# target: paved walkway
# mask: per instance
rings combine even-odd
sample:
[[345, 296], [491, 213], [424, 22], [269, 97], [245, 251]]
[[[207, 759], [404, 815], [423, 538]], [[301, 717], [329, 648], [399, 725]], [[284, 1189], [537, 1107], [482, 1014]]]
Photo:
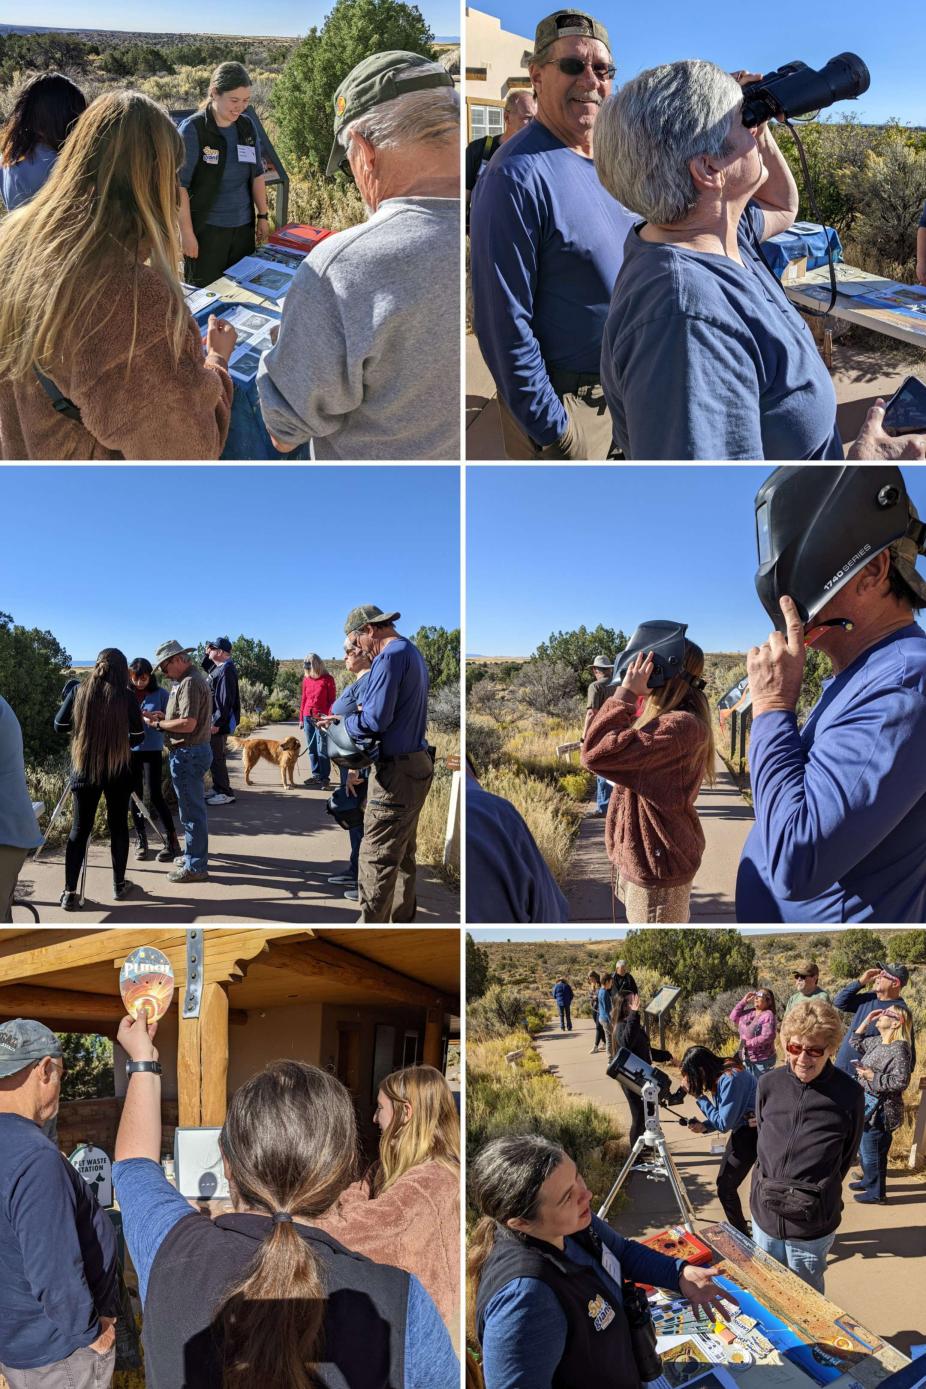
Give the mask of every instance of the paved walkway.
[[[63, 887], [63, 844], [45, 851], [37, 863], [26, 861], [16, 894], [35, 905], [42, 923], [89, 924], [280, 923], [350, 925], [357, 920], [357, 904], [344, 900], [342, 888], [328, 886], [326, 878], [346, 867], [349, 854], [348, 838], [325, 811], [328, 793], [303, 787], [300, 782], [310, 774], [305, 756], [299, 758], [295, 775], [296, 789], [283, 791], [278, 768], [263, 760], [251, 772], [252, 785], [245, 788], [239, 748], [228, 745], [229, 770], [236, 799], [233, 804], [209, 809], [210, 875], [207, 883], [178, 885], [166, 881], [172, 865], [154, 861], [136, 862], [131, 849], [127, 876], [140, 890], [120, 904], [111, 901], [112, 874], [108, 843], [91, 842], [84, 910], [65, 914], [57, 904]], [[418, 869], [418, 924], [456, 923], [459, 919], [459, 898], [430, 869]], [[297, 732], [294, 723], [262, 727], [255, 735], [283, 740]], [[14, 921], [27, 922], [27, 913], [14, 908]], [[149, 828], [149, 841], [156, 851], [161, 845]]]
[[[846, 1192], [847, 1202], [826, 1274], [826, 1296], [907, 1354], [911, 1344], [926, 1341], [923, 1290], [926, 1285], [926, 1185], [918, 1177], [898, 1170], [889, 1175], [889, 1203], [883, 1206], [860, 1206]], [[571, 1035], [548, 1029], [536, 1039], [540, 1054], [570, 1092], [614, 1109], [618, 1123], [625, 1133], [629, 1130], [629, 1109], [621, 1086], [606, 1075], [604, 1054], [589, 1055], [595, 1032], [590, 1019], [577, 1019]], [[710, 1223], [725, 1219], [714, 1186], [721, 1156], [710, 1153], [712, 1135], [697, 1135], [675, 1122], [672, 1111], [660, 1110], [665, 1136], [699, 1222]], [[626, 1186], [627, 1203], [612, 1210], [611, 1222], [626, 1236], [641, 1238], [680, 1220], [668, 1183], [632, 1174]], [[695, 1102], [688, 1100], [679, 1112], [694, 1118]], [[748, 1186], [741, 1189], [744, 1210], [748, 1210]], [[594, 1193], [599, 1204], [605, 1193]]]
[[[718, 755], [713, 787], [704, 786], [696, 804], [706, 838], [705, 853], [693, 888], [691, 902], [691, 921], [706, 924], [735, 924], [734, 894], [737, 868], [742, 848], [754, 820], [752, 808], [743, 800], [734, 779]], [[570, 875], [564, 890], [570, 906], [571, 923], [608, 922], [627, 923], [622, 904], [614, 900], [612, 918], [611, 871], [604, 840], [604, 818], [595, 815], [593, 802], [586, 806], [570, 865]]]
[[[854, 440], [869, 408], [879, 396], [889, 397], [911, 373], [922, 375], [922, 355], [911, 349], [907, 358], [901, 344], [883, 337], [872, 345], [861, 345], [859, 340], [838, 340], [834, 343], [832, 379], [837, 398], [837, 421], [842, 439], [847, 443]], [[468, 333], [466, 339], [466, 457], [471, 461], [504, 459], [495, 383], [483, 359], [474, 334]]]

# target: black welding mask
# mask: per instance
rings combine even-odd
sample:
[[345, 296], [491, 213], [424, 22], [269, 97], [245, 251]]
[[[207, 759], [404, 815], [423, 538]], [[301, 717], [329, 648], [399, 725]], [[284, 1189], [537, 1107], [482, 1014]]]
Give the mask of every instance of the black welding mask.
[[374, 760], [370, 748], [353, 740], [347, 731], [343, 719], [337, 719], [326, 728], [326, 744], [328, 757], [334, 765], [351, 769], [360, 769], [371, 765]]
[[625, 648], [616, 658], [612, 686], [619, 686], [631, 661], [638, 653], [653, 653], [654, 667], [648, 683], [648, 689], [660, 688], [673, 678], [684, 674], [686, 624], [663, 620], [652, 620], [639, 625]]
[[909, 499], [902, 474], [897, 467], [879, 464], [835, 467], [804, 465], [780, 467], [765, 480], [755, 499], [758, 568], [754, 577], [758, 596], [775, 627], [783, 633], [787, 629], [778, 600], [788, 594], [796, 604], [801, 620], [807, 625], [855, 574], [886, 548], [893, 547], [892, 559], [909, 586], [926, 601], [926, 583], [915, 569], [916, 555], [926, 553], [926, 530]]

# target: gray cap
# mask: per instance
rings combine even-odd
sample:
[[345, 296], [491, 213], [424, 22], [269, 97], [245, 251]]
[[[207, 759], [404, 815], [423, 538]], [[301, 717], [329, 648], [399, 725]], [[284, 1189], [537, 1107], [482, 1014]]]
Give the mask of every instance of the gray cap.
[[592, 663], [593, 669], [613, 670], [613, 661], [609, 659], [603, 654], [599, 654], [594, 659]]
[[61, 1043], [53, 1032], [43, 1024], [37, 1021], [17, 1018], [0, 1024], [0, 1078], [11, 1076], [28, 1066], [46, 1057], [61, 1058], [63, 1054]]
[[608, 32], [605, 26], [588, 13], [577, 10], [566, 10], [553, 12], [538, 23], [535, 33], [533, 57], [535, 61], [560, 38], [576, 35], [595, 39], [603, 43], [610, 55], [611, 50]]
[[441, 64], [410, 51], [390, 50], [370, 55], [355, 66], [338, 86], [334, 95], [334, 140], [326, 171], [329, 176], [335, 174], [346, 158], [347, 148], [343, 133], [348, 125], [377, 106], [412, 92], [442, 87], [453, 87], [453, 77]]
[[196, 647], [184, 647], [174, 639], [163, 643], [158, 647], [152, 662], [153, 666], [158, 669], [167, 661], [177, 655], [188, 655], [195, 651]]

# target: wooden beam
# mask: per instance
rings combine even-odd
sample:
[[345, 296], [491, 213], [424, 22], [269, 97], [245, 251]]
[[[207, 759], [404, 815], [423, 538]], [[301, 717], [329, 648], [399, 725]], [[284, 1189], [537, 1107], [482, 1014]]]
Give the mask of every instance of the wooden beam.
[[179, 1023], [177, 1069], [178, 1099], [178, 1120], [180, 1127], [193, 1128], [202, 1127], [202, 1091], [200, 1019], [185, 1019], [181, 1017]]
[[99, 994], [22, 984], [0, 988], [0, 1016], [8, 1019], [16, 1017], [31, 1018], [43, 1021], [50, 1016], [58, 1020], [67, 1019], [77, 1022], [118, 1022], [125, 1014], [125, 1009], [118, 995]]
[[427, 1011], [422, 1053], [422, 1063], [442, 1071], [443, 1009], [429, 1008]]
[[382, 996], [423, 1008], [438, 1007], [446, 1011], [453, 1011], [450, 1000], [442, 993], [374, 961], [326, 941], [315, 939], [302, 945], [273, 943], [261, 965], [286, 970], [304, 977], [330, 979], [348, 987], [373, 988]]
[[227, 1084], [229, 1049], [228, 1029], [229, 1025], [227, 993], [219, 983], [207, 983], [203, 990], [200, 1019], [201, 1105], [201, 1122], [204, 1127], [221, 1126], [224, 1122], [227, 1100]]

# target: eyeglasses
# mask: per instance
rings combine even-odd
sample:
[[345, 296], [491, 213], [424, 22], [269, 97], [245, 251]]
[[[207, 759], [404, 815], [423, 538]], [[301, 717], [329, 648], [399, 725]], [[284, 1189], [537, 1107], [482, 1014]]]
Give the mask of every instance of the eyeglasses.
[[556, 60], [552, 60], [547, 65], [554, 65], [565, 75], [573, 77], [580, 76], [589, 67], [598, 81], [610, 80], [615, 77], [616, 69], [614, 65], [584, 61], [576, 57], [569, 57]]
[[817, 1059], [825, 1055], [825, 1048], [819, 1047], [810, 1047], [797, 1043], [791, 1043], [786, 1045], [786, 1051], [793, 1056], [799, 1056], [803, 1053], [812, 1058]]

